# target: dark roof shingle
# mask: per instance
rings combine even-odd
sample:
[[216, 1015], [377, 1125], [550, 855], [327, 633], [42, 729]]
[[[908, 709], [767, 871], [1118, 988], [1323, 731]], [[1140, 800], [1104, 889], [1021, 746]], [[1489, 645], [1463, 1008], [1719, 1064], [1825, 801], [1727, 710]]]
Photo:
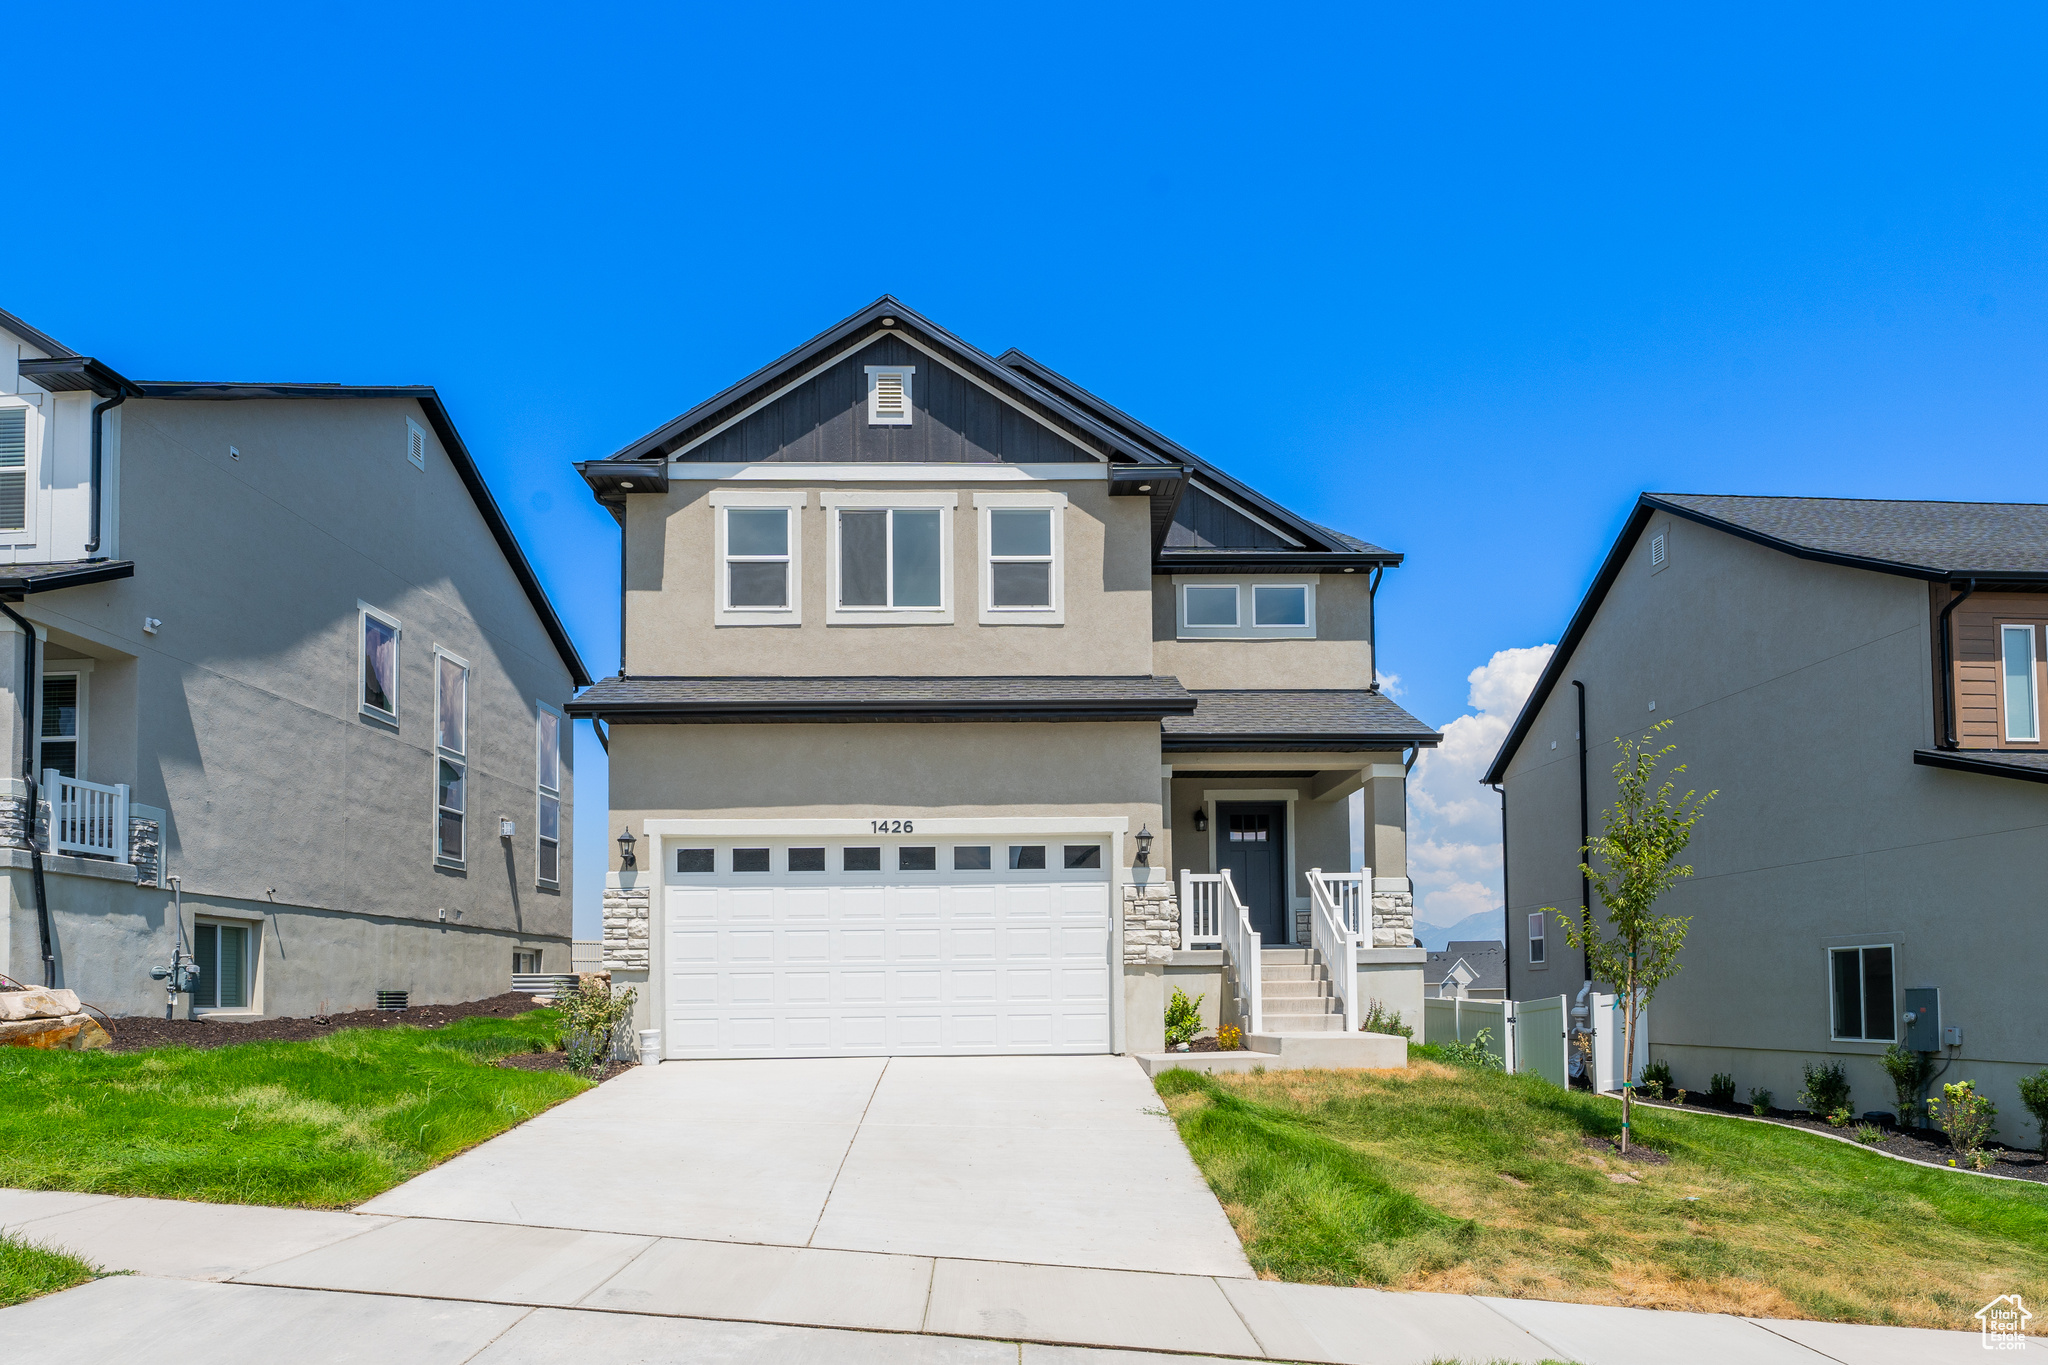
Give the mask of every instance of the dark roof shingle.
[[1266, 741], [1304, 749], [1390, 749], [1414, 744], [1434, 746], [1441, 736], [1376, 690], [1352, 690], [1203, 690], [1192, 693], [1199, 703], [1192, 715], [1169, 717], [1163, 723], [1166, 747], [1183, 751], [1220, 747], [1265, 747]]
[[1887, 566], [1930, 577], [1996, 577], [2001, 574], [2048, 575], [2048, 505], [1687, 494], [1645, 494], [1645, 500], [1787, 548], [1846, 561], [1863, 561], [1871, 567]]
[[1175, 678], [1151, 676], [807, 676], [683, 677], [631, 676], [603, 679], [582, 693], [568, 709], [572, 715], [624, 720], [717, 721], [882, 721], [927, 719], [1151, 719], [1194, 710], [1196, 701]]

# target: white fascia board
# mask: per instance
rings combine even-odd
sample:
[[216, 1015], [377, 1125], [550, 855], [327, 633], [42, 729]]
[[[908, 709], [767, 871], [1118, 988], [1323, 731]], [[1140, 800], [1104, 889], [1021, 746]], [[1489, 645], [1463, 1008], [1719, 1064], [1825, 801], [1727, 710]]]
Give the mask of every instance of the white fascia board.
[[[643, 834], [651, 839], [662, 836], [712, 838], [787, 837], [884, 837], [875, 832], [873, 819], [649, 819], [643, 821]], [[1128, 833], [1128, 818], [1097, 816], [1062, 817], [948, 818], [899, 817], [914, 820], [915, 834], [885, 836], [916, 838], [924, 835], [1073, 834], [1118, 835]]]
[[1021, 464], [947, 463], [806, 463], [780, 462], [718, 463], [679, 462], [669, 465], [670, 480], [717, 482], [744, 482], [859, 483], [863, 482], [1022, 483], [1065, 481], [1107, 481], [1108, 465], [1084, 463]]

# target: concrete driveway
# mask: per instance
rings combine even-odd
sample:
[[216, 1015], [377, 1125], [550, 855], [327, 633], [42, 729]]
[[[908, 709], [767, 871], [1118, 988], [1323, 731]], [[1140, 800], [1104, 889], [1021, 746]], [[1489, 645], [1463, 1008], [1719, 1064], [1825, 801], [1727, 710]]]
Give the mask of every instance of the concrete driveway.
[[1135, 1062], [1122, 1056], [830, 1059], [671, 1062], [635, 1069], [362, 1206], [367, 1213], [783, 1246], [1244, 1278], [1252, 1275], [1240, 1244]]

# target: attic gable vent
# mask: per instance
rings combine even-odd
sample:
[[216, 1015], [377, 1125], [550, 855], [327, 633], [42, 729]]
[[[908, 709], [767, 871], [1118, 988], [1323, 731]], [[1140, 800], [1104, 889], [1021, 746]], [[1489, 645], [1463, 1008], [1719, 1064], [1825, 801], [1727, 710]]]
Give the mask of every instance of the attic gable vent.
[[409, 418], [407, 420], [408, 436], [408, 460], [417, 468], [424, 471], [426, 451], [426, 438], [424, 430]]
[[1667, 552], [1666, 545], [1666, 535], [1661, 531], [1653, 535], [1650, 545], [1650, 563], [1653, 568], [1660, 568], [1665, 564]]
[[910, 425], [912, 421], [912, 383], [916, 366], [866, 366], [865, 370], [868, 381], [868, 420], [870, 425]]

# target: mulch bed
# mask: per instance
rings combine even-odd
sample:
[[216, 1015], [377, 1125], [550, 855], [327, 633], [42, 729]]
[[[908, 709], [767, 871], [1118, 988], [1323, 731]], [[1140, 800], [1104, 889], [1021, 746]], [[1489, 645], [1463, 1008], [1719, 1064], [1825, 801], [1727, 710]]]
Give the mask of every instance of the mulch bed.
[[1584, 1146], [1603, 1155], [1619, 1160], [1648, 1165], [1670, 1165], [1673, 1159], [1666, 1154], [1633, 1142], [1626, 1154], [1621, 1151], [1617, 1140], [1587, 1134], [1582, 1139]]
[[[1765, 1116], [1755, 1116], [1746, 1105], [1717, 1105], [1706, 1097], [1688, 1094], [1684, 1105], [1638, 1097], [1637, 1102], [1646, 1106], [1669, 1109], [1682, 1108], [1743, 1115], [1778, 1124], [1854, 1139], [1859, 1120], [1838, 1128], [1806, 1112], [1771, 1108]], [[1889, 1154], [1945, 1167], [1953, 1159], [1959, 1168], [1968, 1170], [1941, 1131], [1927, 1128], [1904, 1130], [1885, 1125], [1883, 1141], [1866, 1145]], [[1986, 1173], [2048, 1184], [2048, 1160], [2039, 1152], [2012, 1148], [1992, 1142], [1985, 1149], [1995, 1160]]]
[[[529, 1071], [552, 1071], [565, 1072], [569, 1070], [567, 1054], [562, 1052], [529, 1053], [510, 1054], [499, 1059], [495, 1064], [499, 1066]], [[602, 1073], [593, 1078], [600, 1082], [607, 1081], [632, 1069], [635, 1063], [614, 1060], [607, 1063]]]
[[133, 1051], [162, 1046], [182, 1046], [205, 1049], [242, 1043], [276, 1041], [309, 1041], [330, 1035], [339, 1029], [408, 1026], [432, 1028], [476, 1016], [512, 1017], [544, 1006], [526, 993], [509, 992], [461, 1004], [417, 1006], [402, 1010], [362, 1010], [329, 1016], [231, 1021], [217, 1019], [169, 1020], [152, 1016], [133, 1016], [114, 1019], [112, 1051]]

